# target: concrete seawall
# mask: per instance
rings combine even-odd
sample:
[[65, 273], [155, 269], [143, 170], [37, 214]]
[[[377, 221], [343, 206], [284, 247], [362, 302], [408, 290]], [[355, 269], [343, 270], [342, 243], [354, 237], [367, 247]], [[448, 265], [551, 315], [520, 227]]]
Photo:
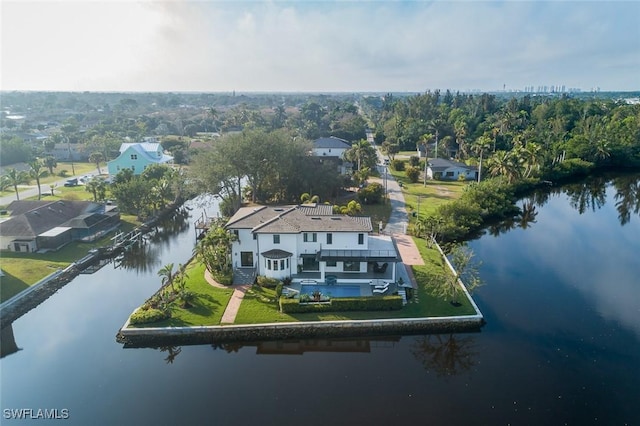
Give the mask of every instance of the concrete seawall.
[[216, 326], [146, 328], [130, 328], [127, 322], [119, 332], [116, 340], [128, 347], [219, 343], [241, 341], [281, 340], [297, 338], [329, 338], [375, 336], [395, 334], [466, 332], [479, 331], [485, 321], [480, 314], [469, 316], [395, 319], [309, 322], [273, 323], [264, 324]]

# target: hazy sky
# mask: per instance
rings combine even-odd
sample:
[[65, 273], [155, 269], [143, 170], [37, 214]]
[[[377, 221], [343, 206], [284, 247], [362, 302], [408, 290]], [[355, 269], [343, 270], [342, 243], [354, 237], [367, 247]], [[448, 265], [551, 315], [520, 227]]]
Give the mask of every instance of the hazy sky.
[[562, 85], [589, 90], [598, 86], [603, 90], [640, 90], [640, 2], [636, 1], [309, 1], [155, 1], [151, 0], [13, 1], [1, 0], [1, 90], [146, 91], [421, 91], [437, 89], [522, 90], [525, 86]]

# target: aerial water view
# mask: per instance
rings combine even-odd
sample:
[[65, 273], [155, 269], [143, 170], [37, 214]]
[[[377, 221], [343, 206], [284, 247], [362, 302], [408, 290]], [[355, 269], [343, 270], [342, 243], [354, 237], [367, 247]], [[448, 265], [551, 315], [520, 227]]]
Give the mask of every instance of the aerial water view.
[[0, 425], [60, 424], [79, 425], [640, 425], [640, 1], [460, 1], [2, 0], [0, 15]]

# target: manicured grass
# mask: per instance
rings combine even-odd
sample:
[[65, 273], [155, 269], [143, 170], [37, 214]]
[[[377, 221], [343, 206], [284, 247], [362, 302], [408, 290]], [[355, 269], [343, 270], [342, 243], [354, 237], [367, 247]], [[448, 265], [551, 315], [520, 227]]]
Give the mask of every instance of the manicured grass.
[[[189, 277], [186, 283], [187, 288], [196, 294], [196, 298], [191, 308], [185, 309], [175, 305], [171, 309], [172, 317], [166, 320], [154, 323], [138, 325], [134, 327], [169, 327], [202, 326], [220, 325], [222, 316], [233, 293], [233, 289], [229, 288], [220, 288], [212, 286], [205, 280], [204, 275], [205, 268], [203, 264], [197, 263], [191, 263], [186, 270]], [[160, 278], [158, 278], [158, 283], [160, 286]]]
[[412, 212], [418, 212], [418, 203], [419, 205], [419, 216], [422, 217], [434, 213], [437, 207], [450, 201], [459, 198], [464, 188], [469, 182], [450, 181], [428, 180], [425, 187], [424, 182], [411, 183], [406, 176], [404, 171], [391, 171], [391, 173], [397, 181], [402, 182], [402, 188], [407, 211], [412, 219]]

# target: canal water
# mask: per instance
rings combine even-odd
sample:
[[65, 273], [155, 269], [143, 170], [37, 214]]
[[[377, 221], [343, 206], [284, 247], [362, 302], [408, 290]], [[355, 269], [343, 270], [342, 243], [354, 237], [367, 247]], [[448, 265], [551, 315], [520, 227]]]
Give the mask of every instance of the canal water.
[[33, 418], [45, 412], [67, 418], [59, 423], [79, 425], [162, 425], [166, 424], [265, 425], [358, 425], [415, 424], [611, 425], [640, 424], [637, 404], [640, 399], [640, 219], [638, 215], [640, 176], [599, 179], [542, 193], [520, 202], [526, 212], [520, 218], [493, 226], [484, 236], [468, 243], [482, 262], [480, 273], [486, 284], [475, 292], [475, 298], [487, 321], [480, 333], [398, 336], [370, 339], [319, 340], [125, 349], [114, 338], [127, 316], [161, 284], [157, 272], [166, 262], [181, 263], [190, 257], [195, 240], [193, 221], [202, 214], [199, 205], [191, 205], [191, 216], [157, 233], [144, 256], [138, 255], [77, 278], [3, 332], [3, 346], [15, 343], [17, 351], [0, 359], [2, 424], [42, 424], [43, 420], [12, 420], [17, 414]]

